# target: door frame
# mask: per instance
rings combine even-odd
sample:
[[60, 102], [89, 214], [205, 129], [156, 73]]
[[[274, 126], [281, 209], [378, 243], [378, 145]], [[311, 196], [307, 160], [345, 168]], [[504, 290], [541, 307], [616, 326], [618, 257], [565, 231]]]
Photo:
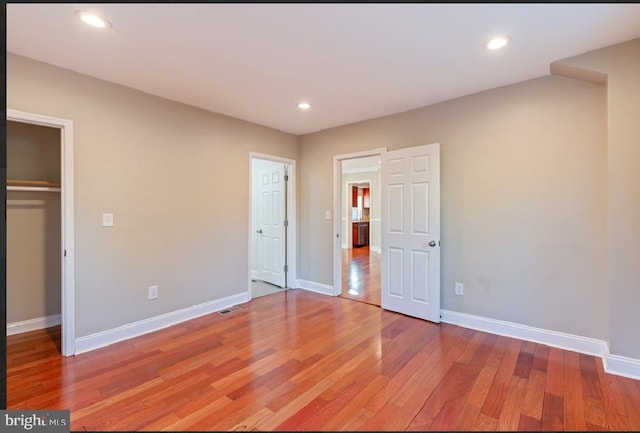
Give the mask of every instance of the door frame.
[[333, 296], [339, 296], [342, 292], [342, 240], [340, 236], [342, 228], [342, 161], [352, 159], [374, 156], [382, 157], [387, 152], [387, 148], [381, 148], [364, 151], [338, 155], [334, 155], [333, 160], [333, 213], [334, 217], [333, 270]]
[[61, 193], [61, 283], [62, 287], [61, 300], [61, 334], [62, 340], [61, 347], [63, 356], [70, 356], [75, 354], [75, 277], [74, 222], [74, 191], [73, 124], [72, 120], [58, 118], [7, 108], [6, 120], [49, 127], [58, 128], [61, 132]]
[[249, 299], [252, 299], [252, 273], [253, 233], [252, 219], [253, 201], [253, 160], [257, 159], [288, 164], [288, 178], [286, 202], [288, 225], [286, 232], [287, 241], [286, 244], [286, 255], [288, 268], [285, 289], [295, 287], [297, 279], [297, 221], [296, 208], [297, 204], [296, 195], [296, 161], [292, 159], [271, 155], [255, 152], [249, 152], [249, 189], [248, 224], [248, 269], [247, 273], [248, 277], [248, 289]]

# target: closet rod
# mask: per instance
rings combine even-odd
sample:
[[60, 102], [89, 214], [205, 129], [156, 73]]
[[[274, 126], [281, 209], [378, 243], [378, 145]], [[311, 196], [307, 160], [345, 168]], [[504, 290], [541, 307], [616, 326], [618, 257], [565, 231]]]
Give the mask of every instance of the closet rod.
[[7, 186], [6, 189], [8, 191], [35, 191], [56, 192], [60, 192], [61, 190], [60, 188], [50, 187], [39, 187], [19, 186]]
[[61, 192], [60, 183], [51, 182], [47, 181], [31, 180], [19, 180], [7, 179], [7, 185], [6, 189], [9, 191], [34, 191], [57, 192]]

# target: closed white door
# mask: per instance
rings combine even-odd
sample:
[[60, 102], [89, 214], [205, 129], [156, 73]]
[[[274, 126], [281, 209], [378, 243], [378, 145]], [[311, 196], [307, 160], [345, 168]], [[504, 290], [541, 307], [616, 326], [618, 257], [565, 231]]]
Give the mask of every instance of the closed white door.
[[382, 199], [383, 207], [382, 230], [382, 264], [381, 271], [382, 283], [381, 306], [385, 309], [435, 322], [440, 322], [440, 207], [439, 144], [432, 144], [391, 151], [383, 155], [382, 174]]
[[259, 226], [259, 271], [260, 279], [283, 288], [285, 284], [284, 260], [285, 254], [285, 171], [284, 164], [278, 164], [259, 170], [259, 195], [260, 199]]

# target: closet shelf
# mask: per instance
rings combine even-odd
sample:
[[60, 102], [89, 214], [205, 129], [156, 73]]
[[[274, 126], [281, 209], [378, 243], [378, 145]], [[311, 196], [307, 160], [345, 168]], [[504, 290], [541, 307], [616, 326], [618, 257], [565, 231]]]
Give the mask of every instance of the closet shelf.
[[60, 183], [56, 183], [47, 181], [29, 180], [11, 180], [7, 179], [7, 185], [6, 189], [9, 191], [44, 191], [59, 192], [61, 191], [61, 187]]
[[47, 181], [33, 180], [12, 180], [6, 179], [7, 186], [22, 186], [41, 187], [60, 188], [60, 183], [51, 182]]

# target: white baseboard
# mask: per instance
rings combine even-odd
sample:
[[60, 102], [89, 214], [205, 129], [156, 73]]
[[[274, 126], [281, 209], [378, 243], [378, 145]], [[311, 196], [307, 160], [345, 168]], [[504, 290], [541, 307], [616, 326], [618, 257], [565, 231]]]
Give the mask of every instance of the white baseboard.
[[301, 279], [297, 279], [297, 286], [298, 288], [322, 294], [331, 296], [335, 296], [334, 294], [334, 290], [333, 286], [315, 282]]
[[248, 302], [250, 299], [248, 291], [243, 293], [207, 302], [164, 314], [96, 333], [86, 336], [80, 337], [75, 340], [76, 348], [76, 354], [83, 353], [158, 330], [192, 319], [243, 303]]
[[544, 344], [551, 346], [597, 356], [605, 357], [608, 352], [606, 341], [554, 331], [542, 329], [520, 324], [457, 312], [446, 310], [441, 310], [441, 321], [491, 333]]
[[605, 364], [605, 370], [609, 373], [618, 375], [634, 379], [640, 379], [640, 359], [635, 359], [617, 355], [609, 355]]
[[619, 375], [636, 379], [640, 379], [640, 360], [616, 355], [610, 355], [607, 341], [570, 334], [499, 320], [441, 309], [441, 321], [447, 323], [495, 334], [543, 344], [550, 346], [595, 356], [602, 358], [604, 368], [607, 373]]
[[36, 318], [18, 322], [8, 323], [6, 329], [6, 335], [13, 335], [40, 329], [43, 329], [59, 325], [61, 324], [61, 314], [54, 315]]

